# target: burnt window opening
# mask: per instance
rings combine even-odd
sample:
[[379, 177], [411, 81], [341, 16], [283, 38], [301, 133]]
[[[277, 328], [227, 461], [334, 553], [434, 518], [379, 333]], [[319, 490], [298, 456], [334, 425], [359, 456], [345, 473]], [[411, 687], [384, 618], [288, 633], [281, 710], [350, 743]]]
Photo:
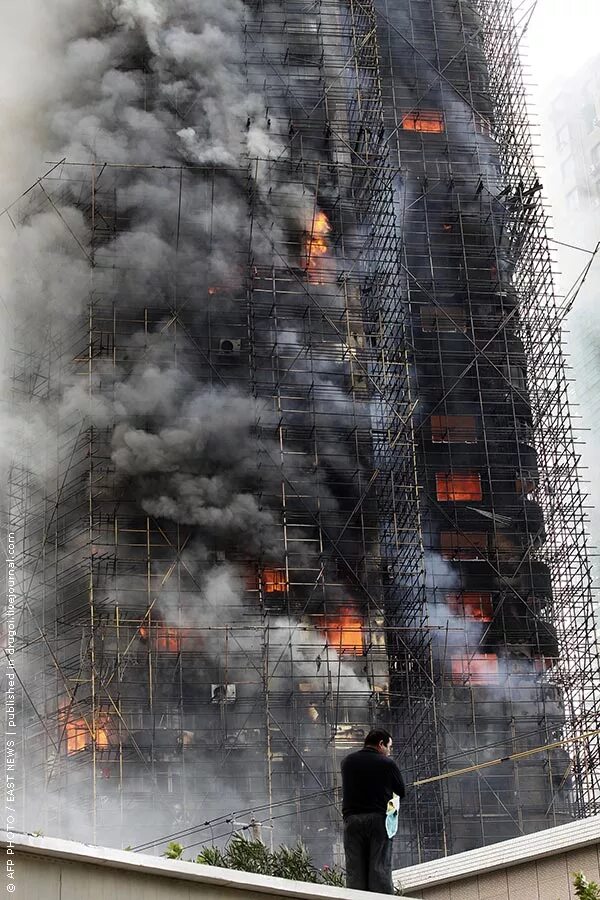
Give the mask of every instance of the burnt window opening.
[[482, 622], [492, 622], [493, 614], [492, 594], [489, 592], [464, 592], [451, 592], [446, 595], [446, 601], [449, 608], [454, 615]]
[[278, 569], [274, 569], [264, 568], [261, 573], [261, 586], [264, 593], [282, 593], [286, 591], [288, 586], [286, 574], [284, 570]]
[[534, 447], [534, 435], [533, 428], [530, 422], [525, 419], [516, 419], [516, 434], [519, 442], [530, 447]]
[[516, 473], [515, 482], [515, 488], [517, 495], [521, 496], [530, 497], [535, 494], [537, 486], [537, 479], [535, 473], [526, 471], [521, 471]]
[[504, 374], [508, 382], [516, 389], [523, 393], [526, 389], [526, 380], [525, 371], [522, 366], [512, 364], [506, 365], [505, 363], [504, 370]]
[[494, 654], [475, 653], [468, 656], [464, 655], [454, 655], [451, 660], [452, 680], [454, 684], [463, 685], [486, 685], [498, 683], [499, 673], [498, 656]]
[[475, 501], [482, 500], [482, 491], [481, 478], [480, 473], [466, 472], [464, 473], [436, 473], [436, 492], [437, 500], [441, 502], [454, 501]]
[[451, 561], [476, 561], [486, 559], [488, 554], [488, 534], [479, 532], [442, 531], [440, 535], [440, 547], [442, 558]]
[[431, 415], [431, 438], [433, 443], [477, 443], [476, 421], [474, 416], [466, 415]]
[[421, 327], [424, 332], [439, 332], [446, 333], [467, 332], [467, 319], [466, 312], [462, 307], [452, 305], [450, 306], [434, 306], [421, 308]]
[[433, 110], [413, 110], [402, 117], [402, 126], [403, 130], [426, 133], [443, 133], [445, 130], [444, 118], [441, 112]]

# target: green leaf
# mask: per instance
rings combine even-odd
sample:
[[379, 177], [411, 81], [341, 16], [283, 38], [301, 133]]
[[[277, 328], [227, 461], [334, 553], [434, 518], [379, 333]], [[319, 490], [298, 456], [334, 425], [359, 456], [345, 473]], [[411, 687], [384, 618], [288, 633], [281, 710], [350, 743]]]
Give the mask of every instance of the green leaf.
[[182, 845], [176, 842], [170, 842], [167, 847], [166, 851], [161, 855], [167, 858], [176, 860], [181, 858], [184, 849]]
[[576, 897], [580, 900], [600, 900], [600, 885], [594, 882], [589, 882], [582, 871], [574, 874], [574, 884]]
[[201, 853], [196, 857], [195, 862], [202, 864], [220, 867], [227, 867], [221, 852], [217, 847], [212, 846], [203, 849]]

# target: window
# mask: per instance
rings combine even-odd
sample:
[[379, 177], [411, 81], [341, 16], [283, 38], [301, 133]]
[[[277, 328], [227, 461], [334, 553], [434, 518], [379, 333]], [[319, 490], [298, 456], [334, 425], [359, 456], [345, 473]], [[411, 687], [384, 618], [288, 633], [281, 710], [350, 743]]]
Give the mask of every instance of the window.
[[533, 427], [526, 419], [516, 419], [516, 430], [517, 438], [519, 442], [531, 447], [534, 447]]
[[535, 492], [537, 485], [535, 474], [527, 471], [516, 472], [515, 486], [516, 494], [523, 496], [529, 496]]
[[442, 502], [449, 501], [476, 501], [482, 499], [482, 493], [481, 478], [478, 473], [436, 473], [436, 490], [437, 500]]
[[446, 595], [447, 604], [454, 615], [462, 616], [482, 622], [491, 622], [493, 617], [492, 595], [488, 592], [453, 592]]
[[285, 572], [284, 570], [272, 569], [264, 569], [261, 574], [262, 587], [264, 593], [270, 593], [285, 592], [287, 588], [287, 582]]
[[487, 137], [492, 137], [492, 128], [491, 123], [489, 119], [476, 112], [474, 114], [474, 120], [475, 128], [476, 132]]
[[440, 534], [440, 546], [442, 558], [453, 561], [472, 561], [486, 559], [488, 550], [488, 534], [477, 532], [467, 532], [445, 531]]
[[504, 364], [504, 372], [505, 376], [511, 385], [519, 391], [524, 392], [526, 388], [525, 370], [520, 366], [512, 364], [508, 365]]
[[433, 443], [477, 443], [477, 438], [475, 417], [467, 415], [431, 415], [431, 434]]
[[476, 653], [469, 656], [452, 656], [452, 680], [454, 684], [475, 685], [497, 684], [499, 675], [498, 658], [496, 654], [486, 654]]
[[313, 616], [316, 628], [325, 635], [327, 642], [332, 648], [340, 653], [352, 655], [361, 655], [364, 650], [363, 627], [363, 619], [358, 610], [351, 607], [345, 607], [334, 613]]
[[466, 313], [464, 309], [458, 306], [421, 307], [421, 326], [424, 332], [455, 332], [467, 330]]
[[433, 133], [443, 133], [445, 129], [443, 115], [441, 112], [429, 110], [413, 110], [402, 117], [402, 128], [409, 131]]
[[549, 669], [558, 663], [558, 657], [542, 656], [533, 656], [534, 670], [537, 673], [543, 674]]

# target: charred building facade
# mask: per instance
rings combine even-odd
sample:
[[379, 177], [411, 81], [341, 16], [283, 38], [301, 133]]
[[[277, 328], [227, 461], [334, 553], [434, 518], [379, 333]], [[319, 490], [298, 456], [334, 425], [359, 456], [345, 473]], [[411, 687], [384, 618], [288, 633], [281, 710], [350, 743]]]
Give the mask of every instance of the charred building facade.
[[9, 288], [19, 324], [13, 375], [22, 451], [10, 470], [11, 523], [22, 551], [24, 604], [15, 663], [23, 684], [22, 738], [28, 773], [20, 805], [24, 824], [104, 843], [211, 843], [256, 819], [276, 844], [300, 836], [324, 859], [339, 847], [339, 762], [375, 724], [392, 729], [411, 792], [404, 806], [398, 864], [415, 862], [525, 833], [598, 810], [597, 742], [573, 740], [596, 726], [597, 670], [583, 513], [540, 188], [532, 162], [515, 24], [509, 0], [250, 2], [142, 4], [115, 0], [91, 7], [65, 32], [66, 85], [49, 120], [52, 169], [5, 216], [16, 268], [43, 274], [12, 277]]

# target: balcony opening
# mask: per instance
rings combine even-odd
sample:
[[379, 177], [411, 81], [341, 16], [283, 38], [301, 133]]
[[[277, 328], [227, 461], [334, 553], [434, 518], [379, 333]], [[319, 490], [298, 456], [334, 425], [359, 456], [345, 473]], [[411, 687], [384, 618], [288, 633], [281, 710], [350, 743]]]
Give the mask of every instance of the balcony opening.
[[488, 554], [488, 534], [479, 532], [442, 531], [440, 535], [440, 547], [442, 558], [451, 561], [473, 561], [486, 559]]
[[284, 593], [287, 589], [287, 581], [285, 571], [280, 569], [270, 569], [264, 568], [261, 573], [261, 581], [262, 589], [265, 594], [270, 593]]
[[477, 443], [476, 421], [474, 416], [466, 415], [432, 415], [430, 419], [431, 425], [431, 438], [433, 443]]
[[453, 656], [451, 661], [452, 683], [459, 685], [490, 685], [498, 683], [499, 673], [498, 658], [496, 654], [486, 654], [476, 653], [469, 656], [458, 655]]
[[556, 657], [539, 655], [534, 657], [534, 671], [539, 674], [543, 674], [558, 663], [558, 658]]
[[454, 333], [467, 331], [467, 323], [466, 312], [461, 306], [428, 306], [426, 307], [421, 307], [421, 327], [424, 332]]
[[447, 604], [454, 615], [460, 616], [482, 622], [491, 622], [493, 617], [492, 596], [490, 592], [468, 592], [453, 592], [446, 595]]
[[326, 637], [328, 643], [336, 652], [351, 655], [361, 655], [364, 649], [363, 632], [363, 620], [359, 613], [354, 608], [343, 608], [338, 613], [315, 616], [316, 626]]
[[413, 110], [402, 117], [402, 129], [409, 131], [428, 133], [443, 133], [445, 130], [444, 118], [441, 112], [433, 110]]
[[516, 475], [515, 484], [516, 493], [520, 496], [531, 497], [535, 493], [537, 486], [537, 481], [532, 473], [522, 471]]
[[481, 476], [477, 473], [436, 473], [436, 492], [437, 500], [441, 502], [452, 501], [478, 501], [482, 500], [482, 493]]

